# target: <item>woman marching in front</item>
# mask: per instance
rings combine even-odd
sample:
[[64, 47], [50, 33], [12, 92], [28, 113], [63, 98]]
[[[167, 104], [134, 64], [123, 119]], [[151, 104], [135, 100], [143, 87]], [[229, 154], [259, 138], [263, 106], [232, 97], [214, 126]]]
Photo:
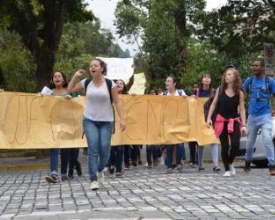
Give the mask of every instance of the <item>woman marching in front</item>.
[[98, 182], [103, 183], [104, 179], [104, 175], [103, 170], [109, 160], [110, 152], [111, 137], [113, 132], [114, 120], [114, 115], [112, 105], [112, 101], [113, 101], [120, 118], [120, 130], [124, 131], [126, 127], [121, 103], [118, 97], [117, 87], [114, 82], [105, 78], [107, 71], [106, 63], [99, 59], [93, 59], [90, 63], [89, 69], [92, 79], [90, 82], [84, 79], [79, 82], [76, 81], [85, 74], [85, 70], [78, 70], [74, 75], [68, 86], [68, 92], [83, 90], [81, 89], [86, 89], [86, 103], [84, 111], [83, 126], [87, 141], [88, 147], [88, 167], [91, 184], [90, 189], [96, 190], [100, 187]]
[[[207, 125], [208, 127], [212, 125], [211, 117], [215, 109], [217, 110], [217, 114], [216, 119], [214, 126], [215, 134], [220, 140], [222, 148], [221, 154], [225, 170], [224, 177], [228, 177], [237, 174], [233, 164], [236, 155], [240, 147], [240, 143], [241, 133], [247, 134], [246, 123], [246, 119], [244, 103], [244, 94], [242, 90], [242, 83], [239, 72], [234, 68], [229, 68], [223, 75], [222, 82], [221, 86], [217, 90], [215, 96], [211, 105], [209, 111], [207, 118]], [[223, 89], [221, 94], [219, 97], [219, 89]], [[238, 113], [241, 116], [239, 120]]]

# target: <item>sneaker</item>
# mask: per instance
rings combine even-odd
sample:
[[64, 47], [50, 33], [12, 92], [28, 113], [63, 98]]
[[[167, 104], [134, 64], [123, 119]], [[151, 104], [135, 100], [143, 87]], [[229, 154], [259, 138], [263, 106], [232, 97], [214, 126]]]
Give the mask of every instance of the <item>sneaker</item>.
[[270, 176], [275, 176], [275, 165], [269, 165], [269, 172]]
[[213, 166], [213, 171], [216, 172], [222, 171], [221, 170], [221, 168], [217, 166], [215, 166], [214, 168]]
[[226, 171], [223, 175], [223, 177], [230, 177], [231, 175], [230, 171]]
[[110, 166], [109, 167], [108, 169], [110, 174], [114, 174], [115, 168]]
[[92, 181], [90, 187], [90, 189], [96, 191], [94, 190], [98, 190], [99, 186], [98, 182], [96, 181]]
[[102, 171], [100, 172], [98, 172], [98, 182], [102, 184], [104, 183], [104, 172]]
[[159, 159], [159, 164], [163, 165], [164, 163], [164, 159], [162, 155]]
[[173, 173], [173, 172], [172, 168], [168, 168], [167, 170], [167, 174], [169, 174]]
[[204, 171], [206, 169], [203, 167], [199, 167], [198, 171]]
[[67, 181], [68, 179], [67, 175], [62, 175], [61, 178], [62, 181]]
[[174, 168], [180, 172], [184, 171], [183, 170], [183, 166], [182, 165], [178, 165], [178, 166]]
[[121, 178], [123, 177], [123, 174], [121, 172], [117, 172], [116, 175], [116, 177]]
[[58, 175], [54, 174], [50, 175], [47, 175], [45, 178], [45, 180], [49, 183], [58, 183], [59, 182]]
[[147, 168], [150, 169], [152, 168], [152, 165], [148, 165]]
[[230, 171], [231, 175], [236, 175], [236, 171], [233, 164], [230, 166]]
[[127, 163], [125, 163], [124, 169], [127, 170], [129, 169], [129, 164]]
[[74, 175], [70, 173], [68, 175], [68, 179], [70, 180], [74, 179]]
[[251, 161], [249, 161], [245, 160], [245, 165], [244, 170], [247, 174], [248, 173], [251, 171]]
[[82, 170], [81, 165], [79, 161], [77, 161], [75, 165], [77, 173], [77, 174], [79, 177], [82, 176]]
[[144, 165], [144, 167], [148, 167], [148, 163], [147, 161]]

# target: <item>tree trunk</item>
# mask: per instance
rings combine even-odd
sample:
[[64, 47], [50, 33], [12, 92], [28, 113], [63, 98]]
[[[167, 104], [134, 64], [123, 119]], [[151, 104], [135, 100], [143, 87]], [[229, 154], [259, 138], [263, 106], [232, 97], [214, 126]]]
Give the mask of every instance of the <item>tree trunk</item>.
[[1, 67], [1, 63], [0, 66], [0, 89], [4, 88], [5, 82], [2, 69]]
[[37, 80], [37, 87], [38, 91], [42, 91], [40, 90], [45, 86], [49, 86], [50, 79], [52, 74], [53, 74], [53, 70], [55, 61], [55, 52], [52, 51], [48, 49], [40, 49], [39, 54], [37, 54], [36, 58], [37, 68], [36, 72]]

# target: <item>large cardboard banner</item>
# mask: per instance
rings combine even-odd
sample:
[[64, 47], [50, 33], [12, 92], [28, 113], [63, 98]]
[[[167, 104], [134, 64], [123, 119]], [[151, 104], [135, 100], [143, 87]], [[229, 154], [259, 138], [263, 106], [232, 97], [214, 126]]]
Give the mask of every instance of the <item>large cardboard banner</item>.
[[[83, 131], [82, 124], [83, 107], [85, 104], [85, 97], [81, 97], [68, 100], [61, 97], [41, 96], [35, 94], [0, 92], [0, 149], [27, 149], [50, 148], [87, 147], [86, 140], [82, 138]], [[119, 120], [115, 124], [116, 128], [112, 140], [112, 145], [131, 144], [172, 144], [193, 141], [197, 141], [201, 145], [219, 142], [215, 137], [212, 129], [208, 129], [205, 124], [203, 112], [203, 107], [204, 99], [162, 96], [151, 96], [147, 95], [137, 96], [125, 95], [120, 96], [126, 117], [126, 130], [122, 134], [119, 130]], [[117, 120], [120, 118], [116, 115]]]

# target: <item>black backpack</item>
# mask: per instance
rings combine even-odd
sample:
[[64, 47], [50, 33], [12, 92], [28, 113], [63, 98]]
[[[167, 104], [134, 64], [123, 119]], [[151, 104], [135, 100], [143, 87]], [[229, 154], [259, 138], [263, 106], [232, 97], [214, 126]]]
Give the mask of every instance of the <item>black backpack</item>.
[[[208, 99], [205, 103], [204, 106], [204, 113], [205, 121], [207, 121], [207, 118], [209, 111], [211, 105], [215, 96], [215, 94], [210, 97]], [[216, 119], [217, 113], [217, 105], [213, 113], [211, 118], [212, 122], [212, 124], [214, 124]], [[219, 92], [218, 95], [218, 100], [222, 93], [222, 88], [220, 87], [218, 87]]]

